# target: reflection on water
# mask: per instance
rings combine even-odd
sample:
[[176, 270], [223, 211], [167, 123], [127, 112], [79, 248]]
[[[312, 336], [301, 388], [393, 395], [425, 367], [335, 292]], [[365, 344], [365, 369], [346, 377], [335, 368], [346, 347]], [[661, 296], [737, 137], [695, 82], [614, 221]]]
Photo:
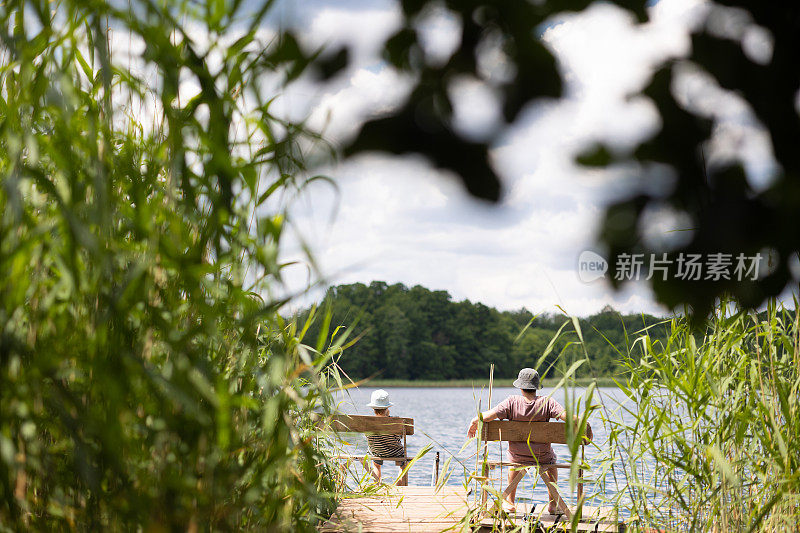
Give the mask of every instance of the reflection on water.
[[[430, 485], [435, 451], [441, 452], [441, 464], [450, 455], [455, 456], [451, 464], [456, 467], [447, 483], [451, 485], [463, 484], [465, 471], [470, 472], [475, 469], [475, 444], [459, 455], [459, 451], [467, 440], [466, 433], [470, 420], [476, 416], [479, 404], [484, 411], [488, 408], [488, 390], [465, 388], [387, 388], [392, 402], [391, 415], [414, 418], [416, 434], [408, 437], [409, 457], [431, 442], [435, 448], [412, 467], [409, 476], [409, 485]], [[366, 407], [373, 388], [362, 387], [339, 395], [339, 411], [351, 414], [372, 414], [372, 410]], [[590, 419], [594, 432], [594, 444], [586, 448], [586, 458], [591, 466], [605, 450], [608, 433], [597, 413]], [[529, 473], [518, 491], [518, 500], [529, 500], [539, 503], [547, 502], [547, 492], [542, 482]], [[598, 388], [595, 394], [595, 404], [600, 393], [606, 407], [605, 416], [612, 418], [623, 416], [617, 413], [618, 404], [625, 399], [618, 390], [613, 388]], [[615, 468], [606, 475], [604, 494], [608, 499], [625, 487], [625, 477], [621, 468]], [[560, 470], [559, 488], [566, 501], [574, 503], [575, 494], [569, 494], [567, 470]], [[511, 388], [494, 388], [492, 396], [492, 406], [519, 391]], [[347, 453], [363, 453], [366, 449], [366, 439], [359, 435]], [[384, 482], [391, 482], [400, 470], [392, 464], [384, 463]], [[560, 461], [569, 461], [569, 453], [566, 445], [553, 445]], [[551, 394], [564, 406], [564, 391], [544, 389], [539, 394]], [[490, 458], [499, 459], [501, 454], [500, 443], [490, 443]], [[598, 492], [598, 487], [586, 484], [587, 496]], [[495, 488], [502, 490], [502, 486], [495, 480]], [[575, 395], [580, 395], [584, 391], [577, 389]], [[497, 481], [498, 471], [492, 476]]]

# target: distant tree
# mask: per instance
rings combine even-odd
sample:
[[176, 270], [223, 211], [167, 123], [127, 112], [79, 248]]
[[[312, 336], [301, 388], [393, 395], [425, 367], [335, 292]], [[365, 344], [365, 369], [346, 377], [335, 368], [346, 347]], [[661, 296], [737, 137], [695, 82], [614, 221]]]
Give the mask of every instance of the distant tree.
[[[379, 281], [367, 285], [361, 283], [331, 287], [322, 306], [331, 308], [334, 325], [353, 324], [355, 334], [361, 336], [359, 341], [338, 359], [338, 363], [351, 378], [437, 379], [486, 378], [490, 364], [495, 364], [495, 377], [513, 378], [521, 367], [535, 366], [567, 317], [545, 314], [531, 321], [533, 315], [526, 311], [500, 311], [482, 304], [468, 301], [454, 302], [446, 291], [432, 291], [419, 285], [409, 289], [399, 284], [390, 286]], [[609, 310], [580, 320], [585, 345], [580, 345], [576, 334], [568, 327], [539, 366], [544, 375], [557, 375], [561, 368], [555, 365], [556, 360], [572, 360], [583, 355], [584, 346], [590, 362], [579, 369], [578, 376], [609, 376], [621, 368], [620, 357], [610, 343], [624, 346], [626, 335], [632, 336], [644, 327], [658, 324], [660, 319], [647, 315], [624, 315]], [[320, 326], [312, 325], [308, 335], [317, 336]], [[653, 338], [663, 337], [663, 331], [653, 330]]]
[[[552, 338], [552, 334], [546, 330], [535, 328], [529, 328], [523, 335], [513, 346], [512, 351], [512, 355], [513, 365], [517, 368], [532, 367], [542, 354]], [[549, 366], [549, 360], [544, 366]]]
[[457, 377], [455, 369], [455, 361], [456, 357], [455, 350], [450, 346], [437, 345], [436, 343], [429, 341], [421, 342], [413, 359], [414, 364], [410, 375], [412, 379], [431, 380], [445, 380]]
[[385, 371], [382, 377], [391, 378], [403, 378], [408, 376], [411, 357], [409, 346], [409, 338], [412, 333], [412, 325], [402, 312], [393, 305], [379, 307], [377, 317], [377, 333], [381, 336], [383, 352], [385, 363]]

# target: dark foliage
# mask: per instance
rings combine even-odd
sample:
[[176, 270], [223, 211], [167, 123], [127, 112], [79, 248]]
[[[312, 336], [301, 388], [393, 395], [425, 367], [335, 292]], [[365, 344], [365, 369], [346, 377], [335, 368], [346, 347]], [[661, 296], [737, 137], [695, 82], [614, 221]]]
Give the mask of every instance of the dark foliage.
[[[676, 186], [665, 198], [639, 191], [608, 207], [600, 238], [609, 248], [612, 257], [622, 253], [651, 252], [640, 241], [643, 211], [650, 205], [667, 205], [692, 217], [693, 239], [682, 249], [672, 251], [674, 255], [682, 252], [708, 254], [717, 252], [750, 254], [771, 252], [771, 273], [758, 281], [721, 280], [716, 282], [678, 280], [654, 281], [653, 287], [659, 300], [668, 305], [689, 304], [698, 316], [705, 316], [711, 308], [715, 298], [724, 292], [731, 293], [744, 307], [756, 307], [768, 297], [779, 294], [792, 280], [789, 265], [800, 248], [800, 227], [796, 219], [800, 203], [800, 156], [796, 148], [800, 140], [800, 122], [796, 105], [800, 81], [800, 5], [768, 2], [724, 0], [721, 4], [744, 9], [752, 15], [752, 22], [768, 30], [774, 40], [771, 58], [763, 65], [748, 58], [739, 42], [713, 35], [709, 29], [714, 19], [724, 15], [719, 7], [712, 9], [707, 20], [692, 37], [692, 51], [688, 60], [714, 76], [722, 88], [735, 92], [746, 99], [756, 118], [769, 133], [778, 167], [773, 182], [766, 190], [755, 192], [747, 180], [741, 163], [736, 160], [710, 166], [705, 163], [704, 146], [712, 138], [713, 122], [680, 105], [671, 87], [680, 62], [670, 62], [658, 72], [644, 92], [658, 106], [663, 124], [659, 133], [631, 154], [615, 153], [610, 163], [634, 160], [644, 163], [664, 163], [674, 168], [677, 174]], [[619, 224], [620, 213], [626, 213], [630, 224]]]
[[[697, 25], [688, 61], [712, 75], [722, 87], [743, 96], [769, 134], [779, 169], [767, 190], [754, 191], [745, 178], [745, 173], [738, 160], [708, 167], [702, 151], [713, 135], [714, 122], [679, 102], [672, 89], [677, 62], [671, 60], [658, 71], [643, 92], [658, 107], [663, 125], [658, 133], [629, 154], [608, 146], [597, 146], [578, 160], [598, 167], [634, 161], [642, 176], [630, 183], [641, 183], [651, 163], [665, 163], [677, 173], [677, 184], [665, 195], [632, 186], [627, 195], [607, 207], [598, 242], [608, 250], [612, 265], [619, 254], [661, 252], [710, 253], [754, 254], [760, 251], [771, 253], [771, 272], [761, 280], [739, 282], [735, 280], [653, 280], [653, 288], [659, 301], [671, 307], [685, 304], [698, 316], [706, 316], [719, 294], [730, 293], [745, 307], [756, 307], [768, 297], [779, 294], [792, 279], [789, 267], [800, 248], [800, 227], [795, 219], [800, 206], [800, 124], [797, 102], [800, 79], [800, 4], [747, 0], [724, 0], [708, 12], [708, 20]], [[488, 132], [480, 143], [460, 135], [452, 128], [452, 106], [448, 90], [454, 80], [464, 76], [483, 82], [501, 96], [504, 119], [512, 124], [523, 106], [539, 97], [560, 97], [562, 82], [552, 56], [536, 36], [537, 28], [555, 13], [584, 10], [590, 1], [551, 2], [464, 0], [442, 2], [458, 19], [463, 28], [459, 46], [443, 65], [425, 56], [416, 28], [433, 4], [422, 0], [403, 0], [404, 26], [385, 43], [384, 54], [389, 62], [418, 81], [402, 108], [367, 123], [346, 150], [347, 155], [367, 150], [422, 154], [438, 167], [457, 173], [472, 195], [495, 202], [501, 197], [501, 184], [490, 163], [488, 149], [506, 129]], [[722, 6], [743, 9], [752, 15], [752, 23], [768, 30], [774, 41], [772, 56], [763, 65], [748, 58], [738, 41], [718, 36], [708, 29], [723, 15]], [[668, 206], [690, 217], [692, 230], [692, 240], [679, 250], [651, 250], [642, 241], [647, 208]], [[507, 79], [494, 79], [479, 68], [479, 57], [486, 46], [497, 43], [514, 73]], [[611, 0], [615, 4], [633, 13], [640, 22], [647, 22], [646, 1]]]
[[[432, 291], [421, 286], [408, 288], [401, 284], [390, 285], [376, 281], [369, 284], [338, 285], [329, 290], [322, 305], [331, 307], [333, 324], [355, 324], [353, 332], [364, 336], [341, 356], [337, 363], [351, 378], [420, 379], [437, 380], [450, 379], [485, 378], [490, 362], [496, 365], [495, 376], [502, 378], [514, 377], [521, 367], [534, 366], [564, 322], [570, 322], [570, 317], [549, 314], [536, 316], [526, 309], [502, 312], [482, 304], [468, 301], [454, 302], [446, 291]], [[578, 369], [578, 376], [611, 376], [623, 367], [623, 359], [616, 350], [624, 347], [629, 335], [646, 327], [661, 323], [663, 319], [648, 315], [622, 315], [607, 307], [602, 312], [580, 320], [589, 362]], [[547, 376], [556, 374], [555, 362], [569, 362], [583, 357], [583, 350], [571, 325], [558, 338], [555, 347], [540, 369]], [[662, 338], [667, 326], [657, 326], [650, 331], [653, 338]], [[317, 328], [313, 325], [308, 334], [317, 336]]]

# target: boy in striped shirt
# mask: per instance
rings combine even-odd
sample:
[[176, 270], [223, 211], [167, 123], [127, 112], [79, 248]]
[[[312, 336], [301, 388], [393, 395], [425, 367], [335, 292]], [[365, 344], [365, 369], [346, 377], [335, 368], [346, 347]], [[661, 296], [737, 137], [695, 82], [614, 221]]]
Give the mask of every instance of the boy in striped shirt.
[[[370, 455], [374, 457], [384, 458], [405, 457], [405, 451], [402, 440], [400, 435], [367, 434], [367, 438]], [[389, 395], [385, 390], [379, 389], [372, 393], [370, 402], [366, 405], [373, 409], [375, 416], [389, 416], [389, 407], [394, 404], [389, 401]], [[380, 482], [381, 476], [381, 467], [384, 461], [380, 459], [372, 459], [372, 475], [376, 482]], [[398, 466], [402, 469], [406, 466], [406, 461], [397, 461]], [[407, 485], [405, 478], [399, 481], [397, 485]]]

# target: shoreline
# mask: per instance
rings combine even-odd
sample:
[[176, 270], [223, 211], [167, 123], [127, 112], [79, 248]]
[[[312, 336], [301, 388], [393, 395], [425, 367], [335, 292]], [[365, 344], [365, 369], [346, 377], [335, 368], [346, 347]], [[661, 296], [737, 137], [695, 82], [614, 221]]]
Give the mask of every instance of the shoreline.
[[[380, 388], [488, 388], [488, 378], [477, 378], [473, 379], [443, 380], [416, 380], [382, 379], [365, 380], [359, 383], [359, 387]], [[576, 378], [569, 384], [580, 387], [586, 387], [593, 382], [599, 387], [616, 387], [613, 377], [600, 377], [598, 378]], [[494, 379], [494, 387], [507, 388], [513, 388], [513, 379]], [[558, 384], [559, 378], [548, 378], [541, 381], [544, 388], [552, 388]]]

